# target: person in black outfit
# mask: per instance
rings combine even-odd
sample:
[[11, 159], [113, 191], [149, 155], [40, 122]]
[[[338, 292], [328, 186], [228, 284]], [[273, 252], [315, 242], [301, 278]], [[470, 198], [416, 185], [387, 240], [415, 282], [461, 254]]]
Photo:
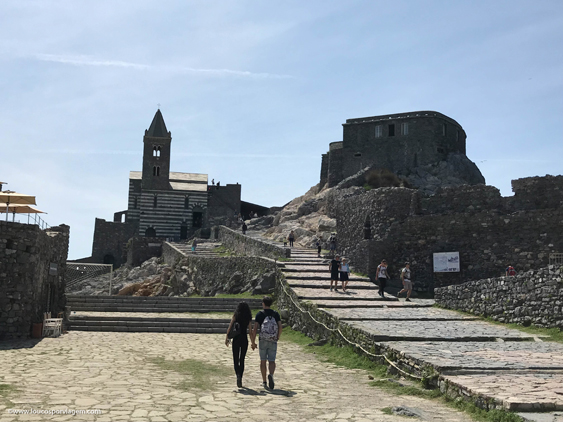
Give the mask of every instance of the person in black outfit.
[[236, 324], [237, 322], [241, 333], [232, 338], [232, 347], [234, 367], [237, 378], [237, 387], [242, 389], [242, 379], [244, 371], [244, 366], [245, 358], [248, 348], [247, 328], [251, 333], [252, 314], [248, 304], [245, 302], [240, 302], [235, 312], [234, 313], [227, 331], [227, 336], [225, 342], [227, 347], [230, 343], [229, 334]]
[[243, 236], [244, 235], [245, 235], [248, 228], [245, 222], [243, 222], [242, 229]]

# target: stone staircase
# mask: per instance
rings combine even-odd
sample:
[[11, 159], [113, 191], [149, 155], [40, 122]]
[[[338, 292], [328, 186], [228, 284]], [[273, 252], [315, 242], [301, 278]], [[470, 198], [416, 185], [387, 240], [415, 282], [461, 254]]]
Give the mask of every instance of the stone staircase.
[[[225, 333], [229, 325], [230, 317], [240, 301], [245, 300], [253, 310], [261, 308], [261, 299], [201, 298], [153, 297], [118, 296], [83, 296], [67, 295], [67, 304], [71, 309], [70, 324], [70, 330], [81, 331], [109, 331], [142, 332], [195, 333]], [[201, 318], [198, 314], [207, 313], [219, 313], [228, 313], [222, 318]]]

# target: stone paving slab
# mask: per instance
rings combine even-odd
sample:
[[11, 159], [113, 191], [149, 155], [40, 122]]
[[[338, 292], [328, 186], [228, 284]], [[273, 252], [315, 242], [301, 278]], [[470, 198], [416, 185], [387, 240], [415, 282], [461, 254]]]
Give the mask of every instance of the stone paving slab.
[[559, 373], [518, 373], [455, 375], [442, 377], [450, 382], [460, 386], [476, 395], [483, 395], [501, 400], [507, 410], [518, 411], [563, 410], [563, 372]]
[[386, 345], [417, 359], [423, 360], [445, 371], [450, 370], [533, 370], [563, 370], [563, 344], [551, 342], [466, 342], [462, 343], [452, 342], [406, 342], [383, 343]]
[[487, 339], [490, 341], [499, 338], [506, 340], [534, 339], [534, 336], [516, 330], [494, 325], [480, 321], [441, 321], [437, 323], [433, 321], [412, 321], [407, 323], [399, 321], [348, 321], [347, 323], [354, 327], [361, 329], [381, 339], [380, 341], [433, 341], [464, 341], [483, 341]]
[[315, 304], [320, 308], [325, 308], [330, 311], [334, 308], [383, 308], [387, 307], [392, 308], [408, 308], [427, 307], [431, 307], [434, 305], [434, 301], [430, 299], [421, 299], [413, 300], [410, 302], [406, 302], [403, 300], [398, 300], [394, 297], [391, 296], [388, 300], [382, 300], [378, 301], [374, 300], [358, 300], [354, 301], [338, 300], [333, 300], [313, 299], [308, 301]]
[[[383, 301], [384, 299], [379, 296], [375, 290], [348, 290], [344, 293], [341, 288], [341, 284], [339, 281], [339, 287], [338, 292], [334, 291], [332, 292], [318, 289], [308, 288], [293, 288], [293, 291], [301, 298], [306, 298], [316, 300], [331, 300], [346, 301], [369, 300]], [[397, 299], [393, 296], [385, 294], [391, 300], [395, 300]]]
[[[86, 420], [99, 422], [136, 421], [159, 422], [211, 421], [262, 422], [267, 419], [283, 422], [306, 421], [365, 422], [373, 421], [396, 422], [404, 421], [404, 417], [384, 414], [383, 408], [407, 404], [430, 416], [426, 420], [449, 422], [471, 422], [470, 417], [434, 401], [416, 397], [399, 397], [369, 386], [368, 372], [343, 368], [318, 360], [315, 354], [304, 352], [300, 346], [282, 340], [278, 347], [275, 391], [264, 390], [261, 385], [258, 351], [248, 351], [243, 382], [245, 389], [236, 389], [231, 348], [224, 345], [224, 335], [72, 332], [57, 338], [0, 343], [1, 346], [23, 347], [0, 351], [1, 372], [0, 382], [17, 386], [19, 393], [10, 398], [18, 409], [100, 409], [104, 413], [98, 416], [20, 415], [9, 414], [0, 400], [0, 421], [65, 421]], [[225, 368], [232, 376], [214, 379], [211, 390], [200, 390], [193, 386], [190, 375], [160, 368], [150, 360], [159, 357], [169, 360], [191, 359]]]
[[452, 321], [457, 320], [477, 320], [477, 317], [465, 315], [452, 311], [436, 308], [409, 308], [403, 307], [399, 308], [395, 307], [390, 308], [379, 307], [381, 308], [357, 309], [353, 308], [347, 309], [331, 309], [330, 313], [336, 316], [341, 320], [361, 320], [365, 321], [372, 320], [399, 320], [403, 321], [410, 320], [426, 320], [439, 321], [448, 320]]
[[145, 318], [149, 319], [158, 318], [168, 318], [175, 319], [179, 318], [202, 319], [225, 319], [227, 314], [211, 313], [205, 313], [202, 318], [202, 313], [190, 312], [159, 313], [127, 312], [107, 312], [85, 311], [77, 311], [72, 313], [71, 318], [75, 317], [79, 318], [88, 317], [110, 317], [121, 318], [125, 317], [136, 318]]
[[[291, 279], [287, 279], [288, 284], [293, 288], [315, 288], [330, 289], [330, 280], [311, 280]], [[378, 290], [377, 286], [375, 286], [371, 283], [368, 283], [360, 281], [350, 281], [347, 287], [347, 291], [362, 290]], [[340, 281], [339, 284], [340, 287]]]
[[[286, 278], [289, 279], [300, 278], [304, 278], [323, 279], [330, 280], [332, 274], [327, 270], [323, 271], [299, 271], [298, 273], [290, 272], [286, 272]], [[352, 280], [359, 281], [368, 282], [372, 284], [368, 278], [358, 276], [354, 275], [350, 275], [349, 279]]]

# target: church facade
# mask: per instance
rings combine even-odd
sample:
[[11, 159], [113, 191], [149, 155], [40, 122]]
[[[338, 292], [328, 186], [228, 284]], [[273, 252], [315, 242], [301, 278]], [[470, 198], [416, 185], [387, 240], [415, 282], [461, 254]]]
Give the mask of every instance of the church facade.
[[172, 172], [170, 166], [172, 137], [166, 126], [161, 111], [157, 110], [149, 128], [144, 132], [142, 170], [129, 172], [129, 192], [126, 210], [114, 213], [114, 218], [112, 222], [97, 218], [95, 223], [92, 256], [78, 261], [87, 262], [108, 263], [120, 266], [126, 261], [127, 242], [134, 237], [144, 237], [152, 239], [187, 240], [197, 229], [205, 229], [217, 224], [225, 224], [241, 212], [241, 185], [237, 183], [224, 185], [208, 184], [208, 174]]

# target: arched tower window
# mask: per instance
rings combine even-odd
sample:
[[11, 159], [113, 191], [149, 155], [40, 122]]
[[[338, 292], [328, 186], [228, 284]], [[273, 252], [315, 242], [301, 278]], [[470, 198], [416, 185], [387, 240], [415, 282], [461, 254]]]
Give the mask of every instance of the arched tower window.
[[160, 157], [161, 155], [161, 147], [159, 146], [153, 146], [153, 157]]
[[161, 148], [159, 145], [157, 148], [156, 154], [158, 154], [155, 156], [160, 157], [161, 155]]
[[156, 208], [157, 208], [158, 198], [157, 200], [158, 196], [156, 195], [154, 195], [153, 202], [153, 207]]
[[153, 169], [153, 176], [160, 176], [160, 167], [158, 166], [154, 166]]

